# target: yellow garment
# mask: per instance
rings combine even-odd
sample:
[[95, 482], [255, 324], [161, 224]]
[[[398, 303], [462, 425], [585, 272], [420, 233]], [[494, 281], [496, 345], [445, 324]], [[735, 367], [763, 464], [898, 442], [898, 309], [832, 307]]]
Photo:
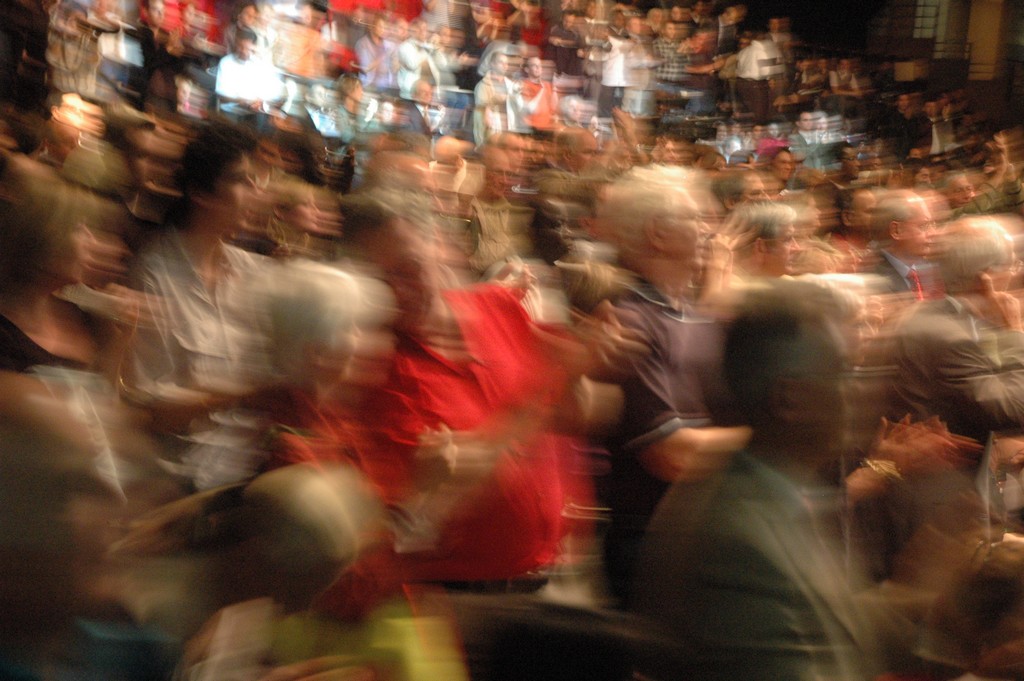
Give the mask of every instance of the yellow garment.
[[391, 602], [377, 608], [364, 622], [348, 623], [308, 613], [303, 613], [287, 617], [275, 624], [272, 651], [275, 662], [283, 665], [324, 656], [336, 655], [351, 656], [353, 665], [368, 665], [387, 671], [387, 678], [396, 681], [469, 681], [453, 624], [444, 617], [425, 615], [414, 616], [409, 603], [403, 600]]

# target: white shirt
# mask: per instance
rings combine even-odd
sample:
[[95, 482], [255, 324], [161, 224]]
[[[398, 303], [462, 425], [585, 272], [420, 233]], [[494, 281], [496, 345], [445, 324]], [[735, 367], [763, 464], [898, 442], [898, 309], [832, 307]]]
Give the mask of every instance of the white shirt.
[[218, 96], [250, 102], [257, 101], [272, 101], [283, 97], [283, 84], [275, 68], [266, 61], [254, 57], [242, 63], [233, 53], [222, 58], [218, 66], [215, 91]]
[[413, 39], [408, 39], [400, 44], [397, 52], [399, 63], [397, 78], [400, 96], [407, 99], [411, 98], [413, 87], [416, 81], [424, 77], [423, 70], [426, 66], [434, 85], [438, 84], [439, 78], [437, 68], [432, 59], [430, 52]]
[[606, 87], [626, 87], [631, 85], [627, 65], [627, 55], [632, 44], [631, 40], [614, 36], [609, 36], [608, 40], [611, 46], [610, 50], [606, 53], [603, 65], [601, 84]]
[[781, 76], [784, 70], [780, 53], [776, 44], [770, 40], [766, 41], [753, 40], [749, 46], [739, 51], [737, 55], [737, 77], [743, 79], [765, 80]]

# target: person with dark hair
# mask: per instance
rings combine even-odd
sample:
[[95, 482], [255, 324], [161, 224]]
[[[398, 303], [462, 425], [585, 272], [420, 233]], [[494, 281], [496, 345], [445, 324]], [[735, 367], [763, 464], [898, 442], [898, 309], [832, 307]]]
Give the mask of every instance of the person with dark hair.
[[257, 56], [256, 51], [257, 34], [249, 28], [239, 28], [234, 34], [230, 54], [222, 58], [218, 64], [215, 91], [221, 103], [237, 101], [254, 105], [279, 98], [281, 93], [281, 82], [270, 62]]
[[101, 354], [101, 324], [58, 294], [65, 287], [80, 284], [85, 276], [88, 259], [87, 245], [94, 240], [88, 228], [101, 217], [101, 202], [82, 190], [66, 184], [48, 167], [19, 156], [0, 156], [0, 371], [26, 372], [37, 366], [56, 366], [86, 370], [97, 369]]
[[[865, 588], [857, 557], [844, 554], [836, 524], [840, 495], [823, 474], [841, 455], [846, 419], [842, 385], [847, 359], [836, 312], [841, 306], [832, 291], [806, 281], [776, 280], [747, 295], [727, 333], [722, 368], [737, 408], [752, 432], [749, 443], [719, 474], [697, 482], [679, 482], [667, 493], [650, 524], [638, 569], [637, 592], [632, 608], [687, 652], [675, 659], [652, 660], [641, 672], [652, 678], [685, 678], [699, 681], [801, 679], [864, 680], [895, 669], [915, 673], [909, 642], [915, 638], [915, 603], [926, 612], [975, 536], [972, 514], [953, 508], [941, 531], [931, 526], [901, 555], [909, 569], [880, 588]], [[865, 475], [879, 475], [866, 467]]]
[[253, 365], [261, 344], [252, 330], [257, 327], [245, 302], [250, 283], [265, 276], [265, 259], [227, 244], [227, 240], [242, 226], [255, 196], [251, 156], [256, 148], [255, 136], [243, 129], [220, 121], [204, 126], [186, 148], [182, 161], [181, 184], [184, 193], [180, 222], [162, 234], [141, 253], [131, 278], [134, 287], [146, 294], [146, 324], [139, 324], [131, 340], [122, 378], [127, 395], [154, 415], [153, 427], [161, 432], [181, 433], [194, 417], [207, 415], [214, 407], [233, 403], [263, 367]]

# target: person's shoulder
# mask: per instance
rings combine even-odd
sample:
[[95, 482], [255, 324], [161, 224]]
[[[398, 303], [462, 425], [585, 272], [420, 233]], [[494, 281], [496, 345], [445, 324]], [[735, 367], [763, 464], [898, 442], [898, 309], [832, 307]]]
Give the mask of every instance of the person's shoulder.
[[225, 243], [223, 246], [225, 257], [232, 266], [236, 268], [243, 268], [247, 270], [265, 270], [273, 266], [277, 262], [269, 257], [245, 250], [234, 245]]

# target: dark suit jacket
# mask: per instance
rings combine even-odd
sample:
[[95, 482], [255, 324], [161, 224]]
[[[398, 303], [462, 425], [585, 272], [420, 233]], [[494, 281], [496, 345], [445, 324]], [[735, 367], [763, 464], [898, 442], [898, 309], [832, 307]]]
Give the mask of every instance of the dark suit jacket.
[[400, 118], [399, 129], [405, 130], [425, 135], [431, 138], [432, 134], [429, 125], [420, 111], [415, 102], [408, 100], [401, 100], [400, 105]]
[[741, 453], [717, 480], [678, 484], [669, 491], [652, 520], [637, 575], [636, 612], [658, 624], [683, 647], [690, 650], [690, 660], [675, 660], [676, 669], [650, 669], [656, 678], [735, 681], [823, 678], [836, 680], [873, 678], [876, 648], [869, 610], [854, 594], [844, 576], [842, 552], [810, 510], [807, 499], [793, 481], [749, 454]]
[[884, 293], [906, 293], [910, 292], [910, 287], [908, 283], [887, 258], [879, 251], [877, 263], [870, 273], [882, 277], [885, 283]]
[[897, 330], [894, 354], [896, 373], [893, 386], [892, 415], [896, 417], [908, 413], [917, 418], [936, 415], [946, 422], [952, 432], [971, 437], [985, 445], [989, 431], [1024, 428], [1024, 334], [989, 328], [974, 320], [948, 298], [922, 304]]

